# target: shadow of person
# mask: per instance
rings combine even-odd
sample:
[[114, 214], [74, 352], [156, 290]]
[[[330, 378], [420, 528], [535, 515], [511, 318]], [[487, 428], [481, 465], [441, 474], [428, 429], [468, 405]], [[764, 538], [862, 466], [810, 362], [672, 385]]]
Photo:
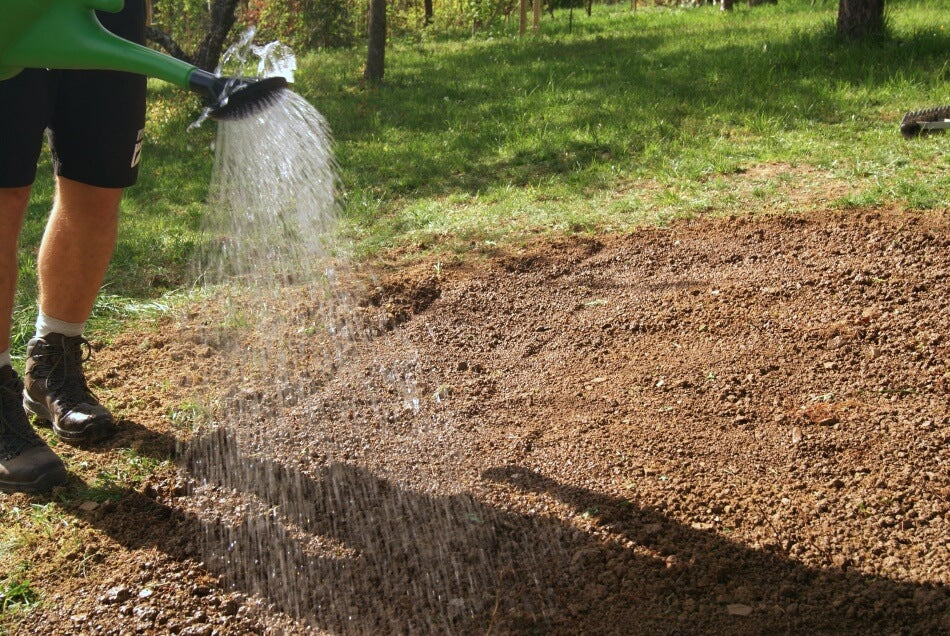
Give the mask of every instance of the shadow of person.
[[[198, 557], [230, 586], [262, 597], [287, 614], [332, 633], [644, 633], [932, 633], [940, 629], [947, 609], [947, 590], [866, 576], [859, 573], [812, 569], [778, 555], [751, 549], [713, 533], [691, 529], [655, 510], [637, 508], [622, 500], [562, 484], [517, 466], [492, 468], [484, 472], [484, 493], [441, 495], [409, 489], [359, 466], [337, 463], [306, 472], [244, 452], [232, 436], [222, 429], [191, 444], [181, 458], [183, 468], [202, 484], [192, 496], [201, 512], [186, 513], [131, 491], [107, 514], [89, 520], [128, 548], [154, 546], [175, 558]], [[526, 497], [555, 498], [579, 511], [595, 508], [602, 524], [592, 532], [568, 519], [515, 512], [489, 501], [503, 500], [504, 488], [513, 488]]]
[[483, 471], [482, 478], [527, 493], [543, 494], [567, 505], [578, 515], [595, 515], [599, 526], [614, 539], [601, 545], [601, 553], [590, 556], [597, 563], [616, 561], [623, 549], [656, 554], [665, 567], [639, 567], [625, 572], [637, 575], [634, 594], [642, 598], [644, 589], [654, 598], [652, 611], [661, 610], [665, 602], [671, 622], [679, 631], [702, 633], [937, 633], [950, 627], [950, 594], [945, 586], [917, 585], [865, 574], [852, 570], [811, 568], [775, 552], [754, 549], [709, 530], [699, 530], [674, 520], [657, 508], [633, 506], [630, 501], [562, 483], [520, 466], [501, 466]]

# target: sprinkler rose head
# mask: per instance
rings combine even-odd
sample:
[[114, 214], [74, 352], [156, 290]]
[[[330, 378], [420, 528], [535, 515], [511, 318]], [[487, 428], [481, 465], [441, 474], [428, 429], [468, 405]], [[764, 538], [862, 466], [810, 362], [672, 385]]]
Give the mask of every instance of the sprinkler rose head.
[[213, 107], [209, 116], [217, 120], [229, 120], [245, 118], [256, 114], [276, 102], [278, 96], [288, 85], [286, 80], [282, 77], [272, 77], [251, 81], [237, 80], [234, 89]]
[[190, 87], [205, 96], [211, 109], [209, 116], [217, 120], [234, 120], [252, 116], [276, 102], [278, 95], [289, 85], [284, 77], [252, 78], [219, 77], [201, 70], [195, 70], [189, 79]]

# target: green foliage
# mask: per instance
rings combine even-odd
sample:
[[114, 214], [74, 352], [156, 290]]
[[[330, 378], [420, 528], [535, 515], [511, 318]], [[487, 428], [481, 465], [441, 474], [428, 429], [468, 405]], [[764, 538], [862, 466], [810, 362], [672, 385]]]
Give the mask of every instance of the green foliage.
[[310, 50], [326, 48], [351, 46], [357, 40], [356, 19], [363, 14], [356, 4], [334, 0], [294, 0], [277, 2], [265, 0], [250, 0], [243, 16], [243, 23], [256, 25], [262, 41], [280, 40], [297, 50]]
[[515, 10], [516, 0], [467, 0], [466, 5], [466, 13], [464, 17], [472, 26], [473, 30], [486, 30], [490, 31], [496, 26], [497, 22], [502, 16], [507, 15]]
[[40, 596], [31, 587], [30, 581], [21, 581], [13, 579], [5, 582], [0, 587], [0, 615], [18, 609], [27, 609], [38, 602]]
[[198, 431], [201, 427], [207, 424], [211, 421], [211, 415], [207, 407], [202, 403], [192, 400], [186, 400], [173, 407], [169, 407], [166, 417], [169, 419], [174, 427], [179, 430], [183, 430], [192, 433]]
[[205, 35], [209, 24], [209, 0], [154, 0], [151, 4], [152, 14], [152, 24], [160, 28], [173, 36], [179, 44], [187, 50], [192, 50]]

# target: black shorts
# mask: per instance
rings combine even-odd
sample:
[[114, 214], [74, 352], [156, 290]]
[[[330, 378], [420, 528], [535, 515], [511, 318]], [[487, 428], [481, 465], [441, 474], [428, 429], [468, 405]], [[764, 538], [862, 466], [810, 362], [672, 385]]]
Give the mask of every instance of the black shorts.
[[[146, 77], [137, 74], [109, 71], [26, 69], [14, 77], [0, 82], [0, 187], [18, 187], [31, 185], [34, 181], [44, 133], [47, 129], [56, 175], [97, 187], [122, 188], [135, 184], [137, 177], [145, 120]], [[144, 43], [145, 10], [144, 0], [126, 0], [124, 10], [117, 14], [96, 12], [106, 28], [121, 37], [139, 43]]]

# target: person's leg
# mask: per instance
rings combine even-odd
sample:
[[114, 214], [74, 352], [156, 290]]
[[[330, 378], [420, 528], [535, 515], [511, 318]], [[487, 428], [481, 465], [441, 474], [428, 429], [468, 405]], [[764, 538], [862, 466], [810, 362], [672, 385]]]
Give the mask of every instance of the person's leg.
[[81, 333], [91, 312], [113, 253], [117, 234], [119, 205], [123, 189], [92, 186], [58, 176], [55, 201], [39, 251], [40, 316], [37, 321], [37, 335], [28, 343], [24, 407], [41, 422], [50, 424], [58, 436], [68, 442], [76, 443], [106, 438], [115, 431], [115, 422], [110, 412], [100, 404], [87, 385], [82, 366], [89, 353], [89, 345]]
[[[115, 421], [107, 409], [101, 405], [86, 383], [83, 366], [92, 349], [81, 333], [90, 314], [114, 250], [118, 221], [118, 208], [123, 189], [135, 184], [144, 136], [146, 80], [142, 75], [112, 71], [71, 70], [60, 73], [55, 105], [48, 128], [52, 158], [57, 179], [56, 199], [39, 253], [40, 305], [36, 336], [28, 344], [23, 406], [42, 423], [48, 422], [63, 441], [77, 443], [104, 438], [115, 431]], [[117, 35], [140, 43], [144, 41], [145, 0], [128, 0], [120, 13], [99, 15], [104, 26]]]
[[31, 186], [9, 188], [0, 188], [0, 354], [10, 350], [10, 336], [18, 267], [17, 258], [18, 240], [30, 195]]
[[22, 404], [23, 383], [13, 368], [9, 358], [11, 326], [18, 267], [17, 246], [42, 145], [43, 132], [47, 125], [55, 90], [55, 74], [41, 69], [27, 69], [12, 78], [0, 82], [0, 202], [0, 491], [38, 493], [66, 482], [67, 474], [64, 464], [36, 433], [30, 424]]
[[39, 251], [38, 265], [40, 310], [48, 316], [69, 323], [84, 323], [90, 315], [115, 247], [122, 189], [91, 186], [58, 176], [54, 204]]
[[30, 186], [0, 187], [0, 491], [37, 493], [46, 491], [66, 481], [67, 473], [64, 464], [36, 434], [30, 425], [21, 403], [23, 384], [12, 367], [9, 360], [10, 336], [17, 272], [17, 251], [18, 239], [30, 194]]

